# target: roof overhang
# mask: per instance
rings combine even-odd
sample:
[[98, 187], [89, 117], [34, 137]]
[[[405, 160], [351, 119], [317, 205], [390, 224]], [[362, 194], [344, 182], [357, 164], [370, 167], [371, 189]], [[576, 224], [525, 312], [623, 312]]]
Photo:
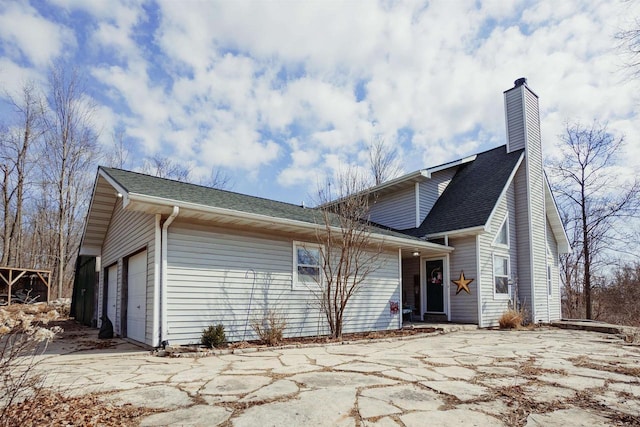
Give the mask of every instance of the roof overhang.
[[116, 202], [118, 198], [123, 196], [127, 191], [100, 169], [98, 169], [97, 175], [95, 181], [89, 208], [86, 218], [80, 246], [80, 255], [95, 256], [100, 256], [102, 244], [107, 231]]
[[564, 254], [571, 252], [571, 246], [562, 222], [561, 217], [546, 175], [544, 177], [544, 187], [545, 201], [546, 215], [557, 243], [559, 253]]
[[[289, 233], [314, 237], [324, 228], [325, 224], [306, 222], [211, 206], [128, 192], [116, 182], [106, 173], [99, 169], [86, 222], [80, 249], [80, 255], [100, 256], [101, 249], [117, 199], [122, 198], [122, 208], [129, 211], [143, 212], [149, 214], [170, 215], [175, 205], [180, 208], [180, 218], [211, 222], [217, 225], [232, 228], [252, 228], [270, 232]], [[424, 251], [446, 253], [453, 251], [452, 247], [441, 245], [418, 239], [372, 232], [370, 237], [373, 244], [381, 244], [386, 247], [408, 251]]]
[[[174, 206], [178, 206], [180, 210], [180, 218], [186, 218], [214, 222], [219, 225], [256, 228], [263, 230], [292, 233], [300, 233], [316, 236], [318, 232], [325, 228], [325, 224], [306, 222], [223, 208], [172, 200], [134, 193], [129, 193], [127, 197], [128, 201], [127, 208], [132, 210], [145, 212], [151, 214], [170, 214]], [[454, 248], [422, 240], [406, 237], [394, 236], [373, 232], [370, 236], [372, 243], [408, 250], [434, 250], [447, 253], [453, 251]]]

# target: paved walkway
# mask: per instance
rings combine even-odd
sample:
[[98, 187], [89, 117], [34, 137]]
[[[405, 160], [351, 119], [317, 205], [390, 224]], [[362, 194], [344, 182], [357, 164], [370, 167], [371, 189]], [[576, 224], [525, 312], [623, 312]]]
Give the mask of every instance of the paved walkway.
[[200, 358], [159, 358], [120, 340], [102, 342], [102, 349], [91, 349], [92, 336], [76, 337], [74, 346], [63, 342], [51, 348], [40, 367], [48, 372], [48, 383], [71, 394], [97, 392], [107, 401], [153, 408], [163, 411], [141, 419], [141, 425], [264, 426], [499, 426], [599, 426], [640, 424], [640, 346], [627, 344], [616, 336], [584, 331], [571, 331], [552, 328], [529, 331], [463, 331], [417, 339], [252, 352]]

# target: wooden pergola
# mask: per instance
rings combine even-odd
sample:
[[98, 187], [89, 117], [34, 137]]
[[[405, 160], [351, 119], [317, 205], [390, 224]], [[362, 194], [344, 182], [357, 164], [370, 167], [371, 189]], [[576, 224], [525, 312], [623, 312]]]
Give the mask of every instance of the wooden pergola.
[[46, 286], [46, 301], [48, 302], [50, 298], [50, 290], [51, 270], [43, 270], [8, 267], [0, 267], [0, 284], [6, 284], [8, 288], [7, 291], [7, 305], [10, 305], [12, 301], [12, 287], [27, 275], [30, 278], [38, 278], [40, 282]]

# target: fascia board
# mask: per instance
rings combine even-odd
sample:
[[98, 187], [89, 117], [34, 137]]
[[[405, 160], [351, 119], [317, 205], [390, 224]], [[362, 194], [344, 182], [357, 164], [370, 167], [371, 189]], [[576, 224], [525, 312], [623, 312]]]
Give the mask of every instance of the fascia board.
[[[568, 237], [564, 228], [558, 208], [545, 173], [544, 180], [545, 185], [546, 215], [549, 217], [553, 232], [555, 237], [558, 242], [559, 251], [562, 253], [569, 253], [572, 251]], [[554, 222], [556, 223], [554, 227]]]
[[462, 235], [481, 234], [486, 232], [485, 225], [471, 227], [463, 229], [454, 230], [437, 233], [430, 234], [425, 237], [430, 238], [428, 239], [441, 238], [447, 236], [451, 237], [452, 236]]
[[473, 161], [477, 158], [476, 154], [457, 160], [440, 165], [432, 167], [426, 170], [431, 174], [454, 167]]

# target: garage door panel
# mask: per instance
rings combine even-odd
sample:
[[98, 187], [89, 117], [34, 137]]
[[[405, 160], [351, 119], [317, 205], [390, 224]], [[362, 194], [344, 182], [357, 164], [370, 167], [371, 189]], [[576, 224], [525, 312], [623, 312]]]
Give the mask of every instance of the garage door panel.
[[115, 327], [116, 323], [117, 308], [117, 265], [112, 265], [114, 266], [109, 267], [107, 273], [107, 306], [106, 315]]
[[127, 301], [127, 336], [132, 339], [141, 342], [145, 342], [146, 310], [146, 294], [147, 272], [147, 252], [144, 251], [129, 258], [128, 262]]

